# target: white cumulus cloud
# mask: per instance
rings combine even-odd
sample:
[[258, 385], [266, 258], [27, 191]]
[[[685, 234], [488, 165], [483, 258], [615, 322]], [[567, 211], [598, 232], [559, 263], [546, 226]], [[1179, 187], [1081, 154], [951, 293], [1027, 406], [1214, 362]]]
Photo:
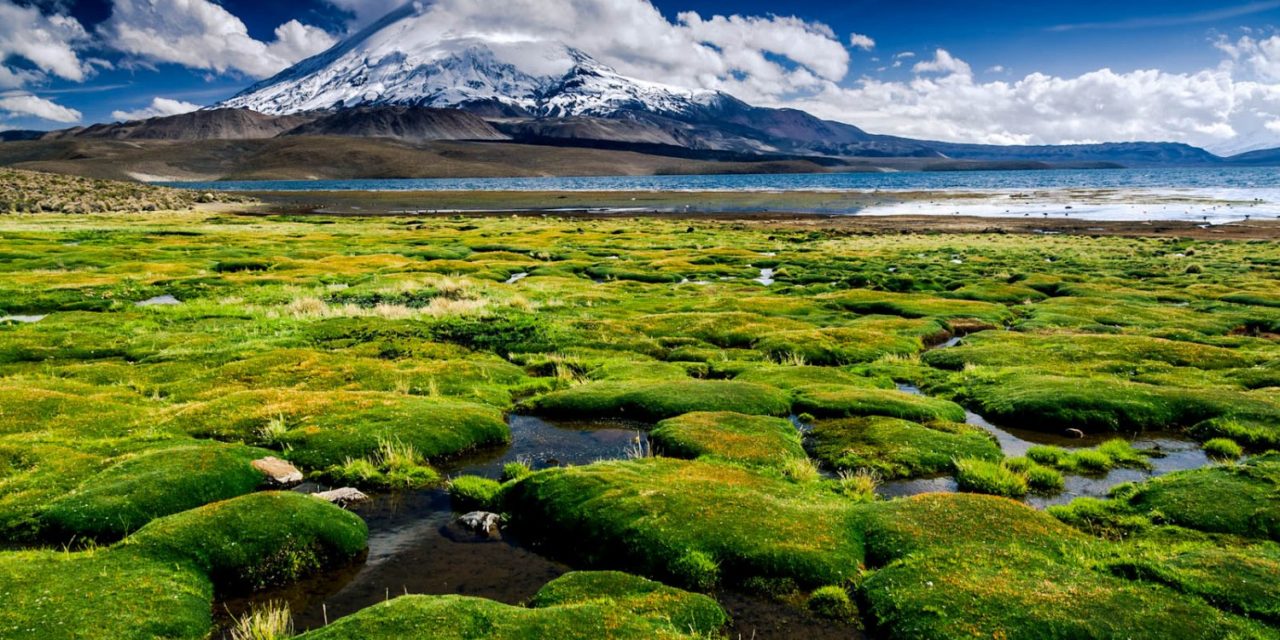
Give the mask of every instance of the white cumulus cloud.
[[977, 82], [963, 61], [941, 51], [909, 81], [889, 82], [866, 77], [849, 87], [831, 83], [815, 94], [781, 99], [777, 103], [806, 109], [819, 116], [851, 122], [875, 132], [948, 141], [1000, 144], [1057, 144], [1105, 141], [1183, 141], [1225, 153], [1258, 146], [1261, 139], [1280, 144], [1280, 137], [1267, 124], [1280, 118], [1280, 86], [1236, 78], [1229, 66], [1182, 74], [1145, 70], [1122, 73], [1104, 69], [1067, 78], [1035, 73], [1016, 81]]
[[101, 35], [111, 47], [151, 63], [171, 63], [219, 73], [237, 72], [256, 78], [269, 76], [302, 59], [332, 46], [334, 38], [322, 30], [292, 20], [276, 29], [274, 42], [262, 42], [251, 37], [244, 22], [221, 6], [208, 0], [114, 0], [112, 16], [100, 28]]
[[[18, 6], [10, 0], [0, 0], [0, 88], [16, 88], [52, 76], [73, 81], [83, 81], [92, 69], [80, 57], [76, 49], [89, 38], [80, 22], [66, 15], [45, 15], [38, 8]], [[29, 67], [15, 67], [5, 63], [18, 57], [29, 63]]]
[[850, 37], [850, 45], [856, 49], [860, 49], [866, 51], [872, 51], [876, 46], [876, 41], [869, 36], [857, 33], [853, 33]]
[[972, 69], [967, 63], [953, 56], [946, 49], [937, 49], [933, 60], [922, 61], [913, 66], [914, 73], [933, 73], [963, 75], [972, 75]]
[[148, 106], [131, 111], [117, 110], [112, 113], [112, 117], [118, 121], [127, 121], [142, 120], [159, 117], [178, 115], [195, 111], [201, 109], [200, 105], [178, 100], [159, 97], [155, 97]]
[[25, 94], [0, 97], [0, 112], [4, 112], [9, 117], [33, 117], [60, 123], [75, 123], [80, 121], [82, 117], [81, 112], [57, 104], [47, 99], [33, 95]]

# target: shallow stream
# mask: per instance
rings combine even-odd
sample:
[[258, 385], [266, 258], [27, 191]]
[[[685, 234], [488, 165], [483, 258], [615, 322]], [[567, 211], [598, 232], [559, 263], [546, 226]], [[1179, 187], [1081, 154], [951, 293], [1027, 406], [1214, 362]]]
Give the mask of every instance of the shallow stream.
[[[439, 489], [378, 496], [352, 509], [369, 523], [369, 553], [362, 561], [282, 589], [225, 601], [218, 610], [224, 624], [256, 603], [278, 600], [289, 602], [298, 631], [316, 628], [362, 609], [404, 594], [477, 596], [511, 604], [527, 602], [544, 584], [576, 568], [550, 557], [504, 530], [501, 539], [478, 535], [458, 526], [448, 492]], [[521, 462], [538, 469], [632, 457], [649, 452], [648, 424], [617, 421], [558, 422], [525, 415], [509, 416], [513, 443], [505, 448], [480, 452], [439, 466], [448, 476], [473, 475], [498, 479], [506, 463]], [[855, 628], [814, 617], [798, 607], [739, 592], [722, 592], [716, 595], [735, 620], [729, 638], [803, 637], [817, 639], [863, 637]], [[1197, 444], [1173, 434], [1146, 434], [1130, 438], [1136, 447], [1160, 452], [1151, 470], [1118, 469], [1101, 476], [1066, 476], [1066, 491], [1056, 496], [1027, 498], [1027, 503], [1038, 508], [1065, 503], [1079, 496], [1104, 496], [1115, 485], [1211, 464]], [[970, 411], [966, 421], [993, 434], [1007, 456], [1020, 456], [1037, 443], [1073, 448], [1096, 446], [1117, 433], [1076, 439], [996, 426]], [[884, 497], [903, 497], [924, 493], [957, 491], [950, 476], [887, 482], [880, 488]], [[902, 384], [900, 390], [920, 395], [920, 389]], [[808, 427], [792, 417], [799, 430]], [[954, 346], [959, 338], [942, 346]]]

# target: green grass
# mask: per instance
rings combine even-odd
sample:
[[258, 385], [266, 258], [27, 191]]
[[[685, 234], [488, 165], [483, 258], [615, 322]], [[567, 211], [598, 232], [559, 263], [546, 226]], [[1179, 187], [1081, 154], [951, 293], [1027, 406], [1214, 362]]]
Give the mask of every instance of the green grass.
[[956, 471], [956, 478], [959, 488], [963, 491], [1015, 498], [1023, 497], [1030, 492], [1029, 480], [1026, 476], [1011, 469], [1001, 462], [994, 462], [978, 459], [957, 459], [954, 463]]
[[751, 415], [779, 416], [789, 414], [791, 403], [786, 392], [764, 385], [730, 381], [700, 380], [668, 381], [593, 382], [538, 397], [528, 402], [527, 407], [531, 411], [552, 416], [591, 417], [624, 417], [642, 420], [661, 420], [695, 412], [719, 412], [730, 411]]
[[810, 436], [815, 457], [831, 468], [839, 470], [870, 470], [887, 479], [907, 478], [951, 472], [955, 458], [973, 458], [998, 462], [1002, 457], [1000, 449], [984, 431], [965, 427], [954, 433], [931, 428], [900, 419], [873, 417], [820, 422], [815, 425]]
[[855, 577], [861, 558], [861, 549], [849, 503], [815, 485], [797, 485], [779, 477], [720, 463], [683, 461], [660, 458], [628, 462], [601, 463], [585, 467], [544, 471], [513, 484], [504, 491], [506, 509], [514, 515], [514, 524], [528, 535], [561, 542], [562, 551], [588, 563], [626, 562], [650, 575], [700, 580], [705, 571], [689, 572], [690, 553], [698, 553], [697, 563], [713, 562], [723, 580], [731, 584], [758, 577], [789, 577], [801, 584], [817, 586], [840, 583]]
[[[0, 549], [0, 637], [208, 637], [213, 593], [284, 582], [348, 559], [364, 545], [358, 517], [304, 496], [259, 493], [247, 462], [268, 452], [294, 461], [314, 479], [392, 492], [436, 486], [455, 456], [500, 449], [510, 438], [503, 415], [524, 410], [577, 421], [620, 418], [664, 425], [668, 457], [531, 472], [522, 466], [503, 470], [504, 486], [460, 478], [481, 505], [503, 512], [521, 536], [582, 566], [620, 568], [699, 589], [760, 585], [803, 608], [806, 590], [850, 593], [871, 632], [884, 637], [1251, 637], [1274, 618], [1275, 461], [1267, 456], [1120, 489], [1110, 500], [1079, 500], [1048, 515], [1011, 500], [965, 493], [883, 501], [874, 494], [881, 478], [952, 472], [953, 458], [978, 459], [988, 483], [1053, 494], [1063, 475], [1146, 467], [1147, 457], [1120, 442], [1082, 451], [1046, 450], [1002, 463], [986, 436], [961, 425], [964, 405], [1009, 428], [1097, 433], [1181, 430], [1204, 442], [1226, 437], [1253, 454], [1280, 447], [1278, 251], [1276, 243], [1121, 237], [845, 233], [844, 222], [684, 221], [661, 218], [339, 218], [280, 216], [131, 215], [9, 216], [0, 220], [0, 314], [51, 314], [37, 324], [0, 323]], [[717, 634], [722, 615], [702, 601], [651, 589], [643, 607], [621, 594], [629, 579], [580, 578], [583, 597], [527, 609], [461, 598], [404, 598], [360, 614], [327, 635], [450, 636], [472, 624], [514, 637], [557, 635], [642, 637]], [[843, 475], [827, 478], [800, 451], [785, 417], [794, 412], [818, 431], [810, 449]], [[605, 194], [610, 203], [672, 201], [671, 195]], [[779, 284], [766, 288], [749, 281], [764, 267], [777, 269]], [[174, 294], [179, 306], [138, 308], [134, 302]], [[956, 334], [966, 336], [958, 348], [926, 349]], [[910, 382], [930, 397], [898, 393], [893, 384]], [[510, 194], [441, 195], [500, 202]], [[362, 194], [384, 206], [405, 196]], [[515, 286], [502, 283], [517, 271], [532, 274]], [[555, 196], [524, 194], [534, 205]]]
[[337, 563], [346, 562], [365, 548], [366, 527], [358, 517], [317, 499], [296, 493], [262, 493], [213, 504], [156, 520], [117, 545], [76, 552], [29, 551], [0, 552], [0, 591], [7, 606], [0, 609], [0, 634], [7, 638], [170, 638], [195, 640], [208, 637], [212, 628], [211, 605], [215, 593], [284, 584]]
[[661, 455], [692, 459], [706, 457], [765, 466], [780, 466], [788, 461], [806, 457], [799, 434], [793, 424], [785, 419], [729, 413], [692, 413], [660, 422], [650, 435], [651, 442]]
[[225, 588], [255, 588], [286, 583], [330, 565], [350, 559], [365, 548], [367, 527], [359, 517], [313, 497], [291, 492], [278, 493], [260, 493], [210, 505], [155, 521], [140, 530], [126, 541], [130, 547], [153, 557], [193, 566], [211, 577], [215, 584]]
[[265, 476], [251, 466], [251, 461], [271, 455], [266, 451], [235, 445], [180, 442], [123, 456], [101, 472], [87, 478], [75, 489], [50, 503], [38, 516], [47, 534], [65, 538], [78, 537], [109, 541], [121, 538], [155, 519], [252, 492], [265, 482]]
[[274, 421], [283, 420], [289, 429], [275, 438], [290, 460], [306, 468], [322, 469], [341, 464], [352, 458], [369, 458], [382, 455], [385, 443], [394, 442], [410, 446], [427, 459], [447, 457], [479, 448], [505, 444], [511, 437], [499, 411], [484, 406], [447, 399], [427, 398], [380, 392], [316, 392], [285, 390], [238, 391], [219, 399], [186, 407], [173, 416], [174, 423], [194, 436], [251, 442], [261, 440], [264, 430]]
[[921, 422], [942, 421], [963, 422], [966, 416], [963, 408], [951, 402], [930, 397], [918, 396], [895, 390], [863, 388], [834, 385], [813, 385], [796, 389], [795, 411], [813, 414], [819, 417], [881, 416]]
[[1169, 588], [1135, 583], [1069, 564], [1049, 561], [1041, 554], [1014, 548], [977, 551], [969, 547], [910, 559], [875, 573], [864, 585], [877, 626], [888, 639], [994, 637], [1031, 640], [1115, 637], [1155, 640], [1169, 638], [1275, 638], [1276, 632], [1258, 623], [1220, 611], [1196, 597], [1184, 596]]
[[491, 479], [473, 476], [460, 476], [449, 481], [449, 492], [454, 510], [461, 513], [476, 511], [493, 511], [499, 508], [498, 495], [501, 490], [501, 484]]
[[116, 638], [134, 640], [161, 638], [196, 640], [207, 637], [212, 626], [211, 605], [214, 587], [203, 573], [186, 564], [152, 557], [130, 547], [75, 553], [36, 551], [0, 553], [0, 597], [6, 605], [0, 608], [0, 636], [17, 640], [68, 640], [86, 638]]
[[1055, 516], [1082, 529], [1117, 537], [1147, 530], [1156, 525], [1170, 525], [1216, 534], [1226, 534], [1247, 538], [1280, 540], [1280, 506], [1275, 498], [1280, 484], [1280, 460], [1272, 454], [1254, 458], [1242, 464], [1179, 472], [1136, 485], [1125, 485], [1116, 489], [1111, 500], [1080, 499], [1067, 506], [1052, 510]]
[[481, 599], [456, 596], [404, 596], [367, 609], [321, 629], [297, 636], [306, 640], [358, 638], [377, 640], [409, 637], [444, 640], [478, 638], [513, 640], [553, 637], [562, 638], [674, 639], [714, 637], [729, 620], [714, 600], [620, 573], [570, 573], [543, 587], [526, 609]]
[[1234, 441], [1226, 438], [1216, 438], [1207, 441], [1203, 444], [1203, 448], [1208, 455], [1212, 458], [1229, 461], [1238, 460], [1243, 454], [1243, 448]]
[[1121, 439], [1112, 439], [1095, 448], [1070, 450], [1061, 447], [1042, 445], [1033, 446], [1028, 451], [1027, 456], [1036, 463], [1066, 472], [1080, 474], [1102, 474], [1118, 467], [1141, 469], [1150, 469], [1151, 465], [1148, 455], [1132, 446], [1128, 441]]

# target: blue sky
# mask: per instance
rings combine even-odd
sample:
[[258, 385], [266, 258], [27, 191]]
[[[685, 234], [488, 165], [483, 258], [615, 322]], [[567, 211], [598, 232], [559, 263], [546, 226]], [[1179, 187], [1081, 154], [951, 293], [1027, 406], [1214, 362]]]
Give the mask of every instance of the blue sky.
[[[1176, 139], [1228, 152], [1280, 143], [1280, 0], [1166, 1], [1080, 0], [1069, 2], [846, 0], [838, 3], [764, 0], [542, 0], [571, 6], [580, 16], [613, 16], [656, 8], [663, 20], [637, 29], [673, 29], [733, 58], [722, 42], [736, 42], [746, 56], [775, 65], [752, 83], [736, 81], [757, 71], [750, 65], [724, 77], [696, 80], [770, 106], [795, 106], [883, 133], [984, 142], [1060, 143], [1113, 139]], [[0, 0], [0, 114], [0, 128], [52, 128], [208, 105], [329, 44], [377, 16], [396, 0], [304, 0], [296, 3], [229, 0]], [[654, 80], [691, 79], [622, 50], [600, 56], [624, 72]], [[739, 42], [796, 27], [780, 19], [792, 15], [819, 39], [792, 47], [752, 48]], [[568, 33], [629, 28], [615, 22], [575, 24]], [[713, 16], [737, 16], [752, 23], [709, 23]], [[683, 13], [694, 11], [705, 24], [692, 29]], [[1135, 111], [1124, 100], [1159, 102]], [[523, 0], [468, 0], [478, 5]], [[30, 43], [32, 32], [49, 36]], [[287, 38], [277, 31], [292, 24]]]

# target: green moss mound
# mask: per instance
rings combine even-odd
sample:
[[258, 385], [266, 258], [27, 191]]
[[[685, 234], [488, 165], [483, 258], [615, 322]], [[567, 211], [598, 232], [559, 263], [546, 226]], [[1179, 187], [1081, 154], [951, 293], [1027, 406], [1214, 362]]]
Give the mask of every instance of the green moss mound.
[[152, 522], [128, 539], [130, 546], [153, 557], [191, 565], [210, 576], [218, 586], [256, 588], [285, 583], [322, 568], [352, 558], [365, 548], [368, 528], [359, 517], [314, 497], [292, 492], [271, 492], [255, 494], [206, 506]]
[[6, 606], [0, 607], [0, 636], [16, 640], [77, 640], [87, 638], [117, 638], [123, 640], [151, 640], [159, 637], [176, 640], [197, 640], [207, 637], [212, 624], [211, 605], [213, 586], [202, 573], [187, 565], [153, 557], [125, 548], [76, 553], [38, 551], [0, 553], [0, 598]]
[[883, 416], [918, 422], [944, 421], [961, 422], [965, 421], [965, 412], [962, 407], [946, 400], [914, 395], [895, 390], [859, 388], [836, 385], [816, 385], [797, 388], [794, 411], [812, 414], [819, 417]]
[[1009, 499], [973, 494], [929, 494], [906, 499], [877, 503], [866, 508], [865, 515], [867, 562], [872, 565], [882, 565], [910, 555], [926, 554], [958, 546], [976, 546], [997, 549], [1015, 546], [1032, 549], [1047, 555], [1058, 555], [1089, 544], [1089, 538], [1045, 513]]
[[1241, 465], [1225, 466], [1175, 473], [1137, 486], [1123, 501], [1129, 509], [1167, 523], [1208, 532], [1233, 534], [1247, 537], [1280, 540], [1280, 457], [1272, 455], [1255, 459]]
[[103, 471], [88, 478], [76, 489], [51, 503], [39, 516], [50, 532], [63, 537], [79, 536], [104, 540], [118, 539], [155, 519], [252, 492], [265, 481], [263, 474], [252, 467], [252, 461], [269, 456], [269, 452], [244, 446], [213, 443], [194, 443], [157, 448], [126, 456]]
[[886, 380], [859, 376], [836, 368], [808, 366], [752, 367], [738, 374], [734, 379], [740, 381], [769, 385], [777, 388], [790, 390], [813, 385], [837, 385], [870, 388], [892, 388], [892, 382]]
[[284, 583], [333, 563], [348, 560], [365, 548], [366, 527], [360, 518], [320, 500], [296, 493], [264, 493], [238, 498], [155, 520], [136, 534], [112, 547], [80, 552], [0, 552], [0, 592], [7, 606], [0, 609], [0, 636], [8, 638], [55, 639], [102, 638], [198, 640], [209, 636], [212, 624], [211, 605], [215, 591], [255, 588]]
[[454, 510], [463, 513], [483, 510], [492, 511], [498, 509], [498, 496], [501, 490], [501, 484], [495, 480], [474, 476], [461, 476], [451, 480], [449, 484], [449, 492]]
[[970, 458], [955, 460], [957, 486], [962, 491], [1014, 498], [1025, 497], [1030, 491], [1030, 485], [1027, 477], [1001, 462]]
[[1274, 579], [1280, 570], [1280, 545], [1263, 543], [1240, 546], [1216, 547], [1203, 542], [1166, 544], [1154, 538], [1150, 540], [1141, 539], [1118, 554], [1118, 558], [1104, 564], [1112, 573], [1131, 579], [1158, 582], [1184, 593], [1200, 597], [1218, 608], [1266, 621], [1273, 625], [1280, 621], [1280, 583]]
[[974, 319], [996, 325], [1003, 325], [1013, 314], [1003, 305], [974, 301], [931, 297], [927, 295], [861, 290], [855, 290], [829, 297], [830, 303], [839, 308], [864, 314], [892, 315], [907, 318]]
[[[787, 362], [798, 361], [811, 365], [826, 366], [836, 366], [870, 362], [886, 356], [905, 356], [917, 353], [923, 348], [923, 340], [912, 330], [905, 335], [876, 328], [834, 327], [830, 328], [787, 331], [775, 330], [759, 341], [754, 347], [777, 361]], [[934, 331], [942, 331], [941, 326], [933, 325]]]
[[530, 606], [541, 609], [587, 603], [601, 600], [610, 601], [623, 610], [643, 617], [666, 618], [676, 630], [704, 635], [714, 634], [729, 621], [723, 609], [713, 599], [670, 587], [657, 582], [623, 573], [607, 572], [577, 572], [566, 574], [543, 587], [530, 602]]
[[1120, 362], [1132, 366], [1136, 363], [1151, 362], [1210, 370], [1252, 366], [1257, 359], [1237, 350], [1185, 341], [1179, 341], [1143, 336], [1083, 334], [1047, 334], [991, 331], [966, 337], [962, 345], [925, 354], [922, 359], [931, 366], [958, 371], [970, 364], [994, 367], [1070, 365], [1090, 364], [1096, 366], [1112, 362]]
[[252, 442], [269, 442], [288, 447], [287, 457], [306, 468], [321, 469], [341, 464], [350, 458], [375, 457], [386, 442], [408, 445], [427, 459], [447, 457], [475, 449], [509, 443], [510, 433], [499, 411], [485, 406], [453, 400], [373, 392], [315, 392], [284, 390], [258, 390], [239, 392], [188, 408], [175, 415], [174, 422], [195, 436]]
[[543, 471], [507, 487], [505, 503], [517, 526], [530, 536], [563, 546], [563, 551], [591, 564], [625, 562], [649, 575], [689, 577], [680, 567], [691, 551], [715, 563], [725, 580], [733, 582], [755, 577], [786, 577], [804, 585], [818, 586], [841, 583], [855, 576], [862, 557], [862, 545], [850, 503], [816, 486], [794, 484], [779, 477], [726, 464], [657, 458], [637, 461], [600, 463], [586, 467]]
[[626, 417], [644, 420], [660, 420], [696, 412], [733, 412], [745, 414], [774, 416], [787, 415], [791, 407], [790, 399], [784, 391], [764, 385], [732, 381], [702, 380], [672, 381], [594, 382], [544, 395], [527, 403], [527, 409], [544, 414], [583, 417]]
[[884, 637], [896, 639], [986, 637], [1033, 640], [1096, 638], [1166, 639], [1277, 638], [1280, 634], [1258, 623], [1220, 611], [1200, 600], [1157, 585], [1132, 582], [1070, 564], [1053, 561], [1041, 554], [1014, 546], [1002, 549], [959, 548], [936, 554], [910, 558], [874, 573], [863, 586], [877, 628]]
[[660, 422], [650, 436], [651, 442], [660, 453], [674, 457], [696, 459], [705, 456], [763, 466], [780, 466], [788, 461], [805, 458], [805, 454], [798, 431], [790, 421], [783, 419], [721, 412], [717, 413], [692, 413]]
[[1220, 389], [1194, 389], [1166, 387], [1093, 377], [1064, 377], [1012, 371], [973, 379], [964, 393], [979, 406], [979, 411], [993, 421], [1029, 429], [1055, 432], [1074, 427], [1089, 432], [1163, 430], [1191, 426], [1210, 419], [1232, 417], [1272, 420], [1280, 417], [1280, 406], [1272, 398], [1259, 394]]
[[954, 433], [931, 428], [907, 421], [890, 418], [871, 417], [819, 422], [810, 434], [814, 456], [831, 468], [845, 470], [868, 469], [887, 479], [908, 478], [950, 472], [955, 458], [973, 458], [994, 461], [1002, 459], [1001, 449], [985, 432], [964, 428]]

